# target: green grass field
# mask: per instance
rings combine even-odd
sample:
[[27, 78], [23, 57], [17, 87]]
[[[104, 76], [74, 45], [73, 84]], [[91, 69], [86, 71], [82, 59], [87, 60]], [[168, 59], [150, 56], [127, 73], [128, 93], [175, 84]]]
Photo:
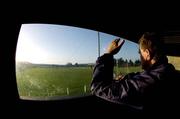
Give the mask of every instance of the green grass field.
[[[90, 83], [92, 79], [92, 70], [94, 70], [90, 67], [47, 67], [33, 66], [21, 67], [17, 66], [16, 69], [16, 74], [17, 80], [18, 90], [20, 97], [39, 97], [43, 98], [50, 97], [63, 96], [61, 97], [68, 96], [76, 96], [85, 95], [90, 93]], [[137, 71], [141, 68], [139, 67], [132, 67], [128, 68], [115, 68], [115, 71], [121, 72], [122, 74], [126, 74], [128, 70], [129, 71]]]

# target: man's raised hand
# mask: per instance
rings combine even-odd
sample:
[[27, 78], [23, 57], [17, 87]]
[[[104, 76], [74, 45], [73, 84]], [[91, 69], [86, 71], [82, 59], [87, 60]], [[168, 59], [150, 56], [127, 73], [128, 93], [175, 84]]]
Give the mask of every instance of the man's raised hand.
[[107, 49], [107, 53], [114, 55], [118, 53], [120, 50], [125, 41], [126, 40], [120, 40], [120, 38], [118, 39], [116, 39], [112, 41], [109, 45]]

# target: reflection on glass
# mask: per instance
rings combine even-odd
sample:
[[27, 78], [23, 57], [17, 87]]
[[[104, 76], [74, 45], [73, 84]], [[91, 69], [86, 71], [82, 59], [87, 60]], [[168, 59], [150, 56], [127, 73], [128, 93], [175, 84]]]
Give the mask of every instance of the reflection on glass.
[[[21, 28], [18, 40], [16, 54], [16, 72], [18, 91], [21, 99], [27, 99], [48, 99], [47, 100], [66, 97], [81, 96], [90, 94], [90, 84], [92, 76], [93, 67], [98, 56], [104, 53], [108, 45], [113, 39], [118, 38], [115, 36], [91, 30], [74, 27], [60, 25], [40, 24], [23, 24]], [[115, 57], [115, 73], [126, 73], [139, 70], [139, 65], [135, 64], [134, 62], [139, 59], [138, 54], [138, 46], [134, 43], [130, 42], [126, 40], [126, 41], [120, 52]], [[124, 63], [121, 63], [123, 59]], [[134, 63], [132, 66], [132, 62]]]

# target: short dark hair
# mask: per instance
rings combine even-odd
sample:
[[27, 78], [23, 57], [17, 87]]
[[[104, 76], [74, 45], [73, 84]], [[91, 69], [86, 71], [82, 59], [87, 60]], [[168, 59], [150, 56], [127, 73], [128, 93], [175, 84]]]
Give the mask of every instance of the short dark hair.
[[152, 58], [156, 60], [157, 60], [163, 56], [165, 56], [164, 47], [164, 42], [162, 41], [159, 33], [151, 32], [145, 32], [142, 36], [139, 41], [139, 44], [142, 49], [148, 49], [150, 53], [151, 57]]

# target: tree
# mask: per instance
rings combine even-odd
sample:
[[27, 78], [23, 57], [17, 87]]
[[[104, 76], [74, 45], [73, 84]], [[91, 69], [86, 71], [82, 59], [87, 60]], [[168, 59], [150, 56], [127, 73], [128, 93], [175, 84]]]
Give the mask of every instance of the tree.
[[122, 67], [123, 66], [125, 61], [124, 62], [123, 58], [119, 58], [118, 61], [118, 67]]
[[72, 64], [73, 63], [69, 62], [65, 65], [68, 66], [72, 66]]
[[114, 57], [114, 66], [117, 66], [117, 60], [119, 59], [115, 59]]
[[134, 64], [131, 59], [130, 59], [128, 63], [129, 66], [133, 66]]
[[139, 66], [141, 63], [142, 62], [138, 59], [139, 60], [135, 60], [135, 66]]
[[124, 63], [124, 66], [128, 66], [128, 60], [126, 59]]
[[74, 66], [77, 67], [80, 65], [77, 63], [75, 63]]

